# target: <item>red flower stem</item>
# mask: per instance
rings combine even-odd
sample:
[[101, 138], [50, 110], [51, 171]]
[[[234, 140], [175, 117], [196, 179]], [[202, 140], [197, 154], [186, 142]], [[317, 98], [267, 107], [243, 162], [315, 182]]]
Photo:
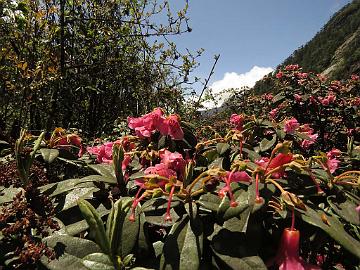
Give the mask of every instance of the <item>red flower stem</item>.
[[243, 144], [243, 140], [241, 140], [240, 143], [240, 147], [239, 151], [240, 151], [239, 155], [242, 159]]
[[165, 217], [165, 221], [171, 221], [170, 209], [173, 195], [175, 189], [175, 185], [174, 184], [171, 188], [171, 190], [169, 196], [167, 208]]
[[260, 201], [259, 186], [259, 174], [256, 174], [255, 188], [256, 196], [256, 201]]
[[295, 224], [295, 217], [294, 208], [292, 208], [292, 214], [291, 229], [289, 230], [294, 231], [295, 230], [295, 226], [294, 228]]
[[228, 191], [230, 199], [230, 203], [231, 207], [236, 207], [237, 205], [237, 203], [235, 201], [234, 196], [231, 189], [230, 182], [231, 184], [231, 179], [233, 175], [234, 171], [231, 171], [228, 178], [226, 178], [226, 186], [228, 187]]
[[314, 183], [317, 189], [317, 193], [319, 194], [324, 192], [323, 191], [320, 187], [319, 183], [317, 182], [315, 177], [311, 171], [312, 170], [307, 171], [309, 172], [310, 177]]

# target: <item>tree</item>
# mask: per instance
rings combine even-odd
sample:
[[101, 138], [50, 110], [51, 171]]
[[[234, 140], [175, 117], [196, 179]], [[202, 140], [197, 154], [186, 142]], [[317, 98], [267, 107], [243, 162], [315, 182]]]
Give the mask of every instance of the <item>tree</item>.
[[0, 86], [1, 92], [0, 115], [4, 122], [4, 128], [8, 131], [13, 127], [14, 133], [21, 125], [33, 129], [50, 129], [56, 126], [77, 127], [90, 134], [94, 134], [100, 131], [110, 131], [114, 120], [129, 115], [139, 115], [156, 106], [162, 106], [171, 111], [182, 102], [181, 83], [188, 82], [189, 74], [196, 65], [196, 58], [201, 54], [201, 50], [193, 54], [189, 52], [182, 54], [171, 40], [171, 36], [178, 35], [191, 31], [186, 14], [188, 5], [174, 14], [168, 1], [126, 0], [109, 1], [99, 0], [25, 0], [23, 1], [0, 1], [1, 36], [0, 41], [2, 49], [0, 53]]

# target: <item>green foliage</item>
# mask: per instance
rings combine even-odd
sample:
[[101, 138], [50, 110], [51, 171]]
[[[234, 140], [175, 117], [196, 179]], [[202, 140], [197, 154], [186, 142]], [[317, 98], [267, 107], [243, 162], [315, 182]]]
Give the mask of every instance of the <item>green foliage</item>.
[[[157, 106], [163, 106], [170, 111], [179, 107], [182, 102], [182, 90], [177, 86], [184, 82], [188, 82], [189, 74], [196, 65], [195, 59], [202, 52], [181, 54], [170, 37], [191, 31], [186, 15], [187, 3], [180, 11], [174, 11], [168, 1], [89, 1], [65, 1], [61, 0], [41, 1], [24, 0], [26, 1], [2, 1], [0, 8], [1, 35], [0, 68], [0, 133], [14, 138], [18, 137], [20, 128], [25, 127], [34, 130], [46, 129], [50, 130], [57, 126], [77, 127], [87, 134], [95, 135], [100, 130], [107, 133], [111, 132], [115, 119], [123, 119], [129, 115], [138, 115]], [[158, 24], [158, 16], [163, 16], [168, 23]]]

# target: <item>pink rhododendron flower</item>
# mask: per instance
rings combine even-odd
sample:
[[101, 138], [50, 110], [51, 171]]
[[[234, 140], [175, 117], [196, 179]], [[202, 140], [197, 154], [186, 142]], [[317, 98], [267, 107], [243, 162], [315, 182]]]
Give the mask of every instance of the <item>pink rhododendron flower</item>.
[[314, 96], [310, 96], [309, 99], [309, 103], [313, 105], [317, 103], [317, 102]]
[[293, 65], [288, 65], [284, 68], [286, 69], [284, 70], [291, 71], [299, 69], [299, 65], [295, 64], [291, 64]]
[[329, 106], [330, 103], [328, 99], [324, 98], [325, 99], [320, 99], [321, 104], [324, 106]]
[[302, 101], [302, 96], [298, 94], [294, 94], [294, 98], [297, 103], [303, 102]]
[[331, 173], [334, 173], [338, 167], [340, 163], [340, 161], [335, 158], [341, 155], [341, 151], [339, 149], [335, 149], [335, 148], [326, 153], [328, 159], [326, 163]]
[[159, 124], [158, 129], [162, 135], [169, 135], [172, 139], [177, 140], [182, 140], [184, 136], [184, 134], [179, 122], [179, 117], [177, 116], [178, 115], [172, 114], [165, 119], [160, 121]]
[[279, 71], [276, 75], [276, 78], [281, 79], [283, 76], [283, 72]]
[[[256, 164], [261, 167], [265, 169], [266, 167], [266, 173], [276, 168], [291, 162], [293, 160], [293, 156], [291, 153], [287, 154], [280, 153], [272, 159], [270, 163], [269, 162], [269, 158], [265, 157], [263, 157], [260, 159], [255, 161]], [[272, 177], [277, 178], [281, 178], [284, 174], [284, 170], [281, 170], [272, 174]]]
[[270, 93], [266, 93], [268, 94], [264, 94], [263, 97], [265, 100], [270, 101], [273, 99], [273, 95]]
[[328, 158], [331, 158], [329, 159], [337, 157], [341, 155], [341, 151], [338, 149], [335, 148], [333, 149], [326, 154]]
[[[113, 146], [115, 143], [119, 143], [123, 146], [125, 151], [131, 151], [135, 146], [134, 144], [129, 142], [127, 138], [126, 137], [121, 140], [120, 140], [113, 142], [107, 142], [101, 145], [91, 147], [87, 147], [86, 149], [88, 153], [96, 156], [97, 158], [96, 162], [101, 163], [105, 163], [110, 164], [113, 162], [112, 155]], [[131, 157], [130, 155], [125, 153], [124, 158], [122, 162], [122, 170], [126, 170], [127, 166], [129, 165], [131, 161]]]
[[178, 179], [182, 179], [185, 167], [187, 163], [184, 159], [182, 155], [180, 153], [176, 152], [173, 153], [165, 149], [163, 149], [159, 151], [159, 152], [161, 160], [161, 163], [165, 165], [166, 167], [175, 171], [178, 175]]
[[325, 81], [328, 79], [324, 76], [320, 74], [315, 75], [320, 79], [320, 81], [324, 82]]
[[310, 139], [308, 140], [306, 139], [301, 142], [301, 147], [304, 149], [308, 149], [311, 145], [315, 143], [316, 139], [318, 138], [318, 134], [307, 134], [307, 135]]
[[87, 150], [89, 153], [97, 156], [97, 162], [102, 163], [112, 163], [112, 147], [114, 143], [112, 142], [107, 142], [102, 145], [90, 147], [87, 147]]
[[320, 97], [319, 99], [322, 105], [325, 106], [329, 106], [329, 104], [334, 103], [335, 99], [336, 101], [336, 96], [332, 93], [330, 92], [326, 97], [322, 99]]
[[157, 108], [153, 110], [153, 111], [138, 118], [128, 117], [128, 124], [129, 128], [134, 129], [137, 136], [141, 138], [148, 137], [150, 137], [153, 131], [155, 131], [158, 126], [159, 126], [159, 122], [163, 113], [161, 109]]
[[156, 108], [150, 113], [144, 115], [138, 118], [128, 117], [128, 124], [129, 128], [134, 129], [137, 136], [141, 138], [150, 137], [153, 132], [158, 131], [163, 135], [169, 135], [172, 139], [177, 140], [182, 140], [184, 135], [179, 122], [179, 117], [176, 115], [171, 115], [166, 118], [163, 116], [163, 112], [160, 108]]
[[277, 108], [273, 109], [269, 112], [270, 117], [273, 119], [277, 116], [279, 109]]
[[360, 97], [355, 97], [352, 101], [352, 105], [355, 106], [360, 106]]
[[297, 78], [302, 79], [306, 79], [308, 77], [308, 73], [303, 73], [299, 72], [295, 74]]
[[241, 115], [236, 114], [232, 114], [230, 118], [230, 122], [235, 128], [237, 130], [241, 131], [243, 128], [243, 123], [245, 118], [244, 115], [240, 114]]
[[268, 266], [275, 264], [279, 267], [279, 270], [320, 270], [321, 268], [317, 266], [309, 264], [302, 259], [299, 255], [300, 232], [297, 230], [293, 230], [286, 228], [283, 232], [281, 239], [280, 245], [276, 256], [273, 260], [268, 263]]
[[318, 134], [313, 134], [314, 130], [308, 125], [310, 124], [305, 124], [301, 126], [300, 126], [298, 131], [302, 133], [303, 133], [309, 137], [309, 139], [304, 139], [301, 143], [302, 148], [304, 149], [308, 149], [311, 145], [315, 143], [316, 139], [318, 138]]
[[298, 119], [292, 118], [290, 119], [286, 121], [285, 120], [284, 130], [286, 133], [291, 134], [295, 132], [295, 131], [300, 125], [297, 120]]
[[351, 80], [356, 81], [358, 81], [360, 77], [358, 75], [354, 74], [351, 75]]
[[165, 177], [165, 178], [176, 177], [177, 177], [177, 175], [175, 171], [167, 167], [165, 164], [161, 163], [159, 164], [154, 165], [156, 166], [149, 167], [143, 172], [146, 174], [154, 174]]
[[251, 182], [252, 179], [251, 178], [245, 171], [236, 171], [231, 174], [231, 172], [227, 172], [226, 176], [229, 180], [231, 182]]

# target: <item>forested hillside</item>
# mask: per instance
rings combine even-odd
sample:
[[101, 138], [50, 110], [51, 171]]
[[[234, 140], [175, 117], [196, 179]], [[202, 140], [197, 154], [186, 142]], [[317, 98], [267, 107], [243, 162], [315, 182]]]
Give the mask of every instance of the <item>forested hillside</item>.
[[[278, 66], [285, 66], [291, 64], [298, 64], [305, 71], [311, 71], [316, 73], [320, 73], [330, 79], [336, 79], [349, 78], [353, 74], [358, 74], [360, 71], [360, 0], [355, 0], [337, 12], [321, 30], [317, 33], [313, 39], [303, 46], [296, 50], [282, 63]], [[252, 90], [254, 93], [277, 92], [270, 80], [265, 79], [256, 83]]]
[[286, 65], [296, 63], [303, 67], [306, 70], [311, 70], [319, 73], [323, 73], [332, 78], [337, 79], [349, 76], [354, 73], [359, 72], [360, 68], [360, 1], [355, 0], [337, 12], [323, 28], [317, 34], [312, 40], [305, 45], [294, 52], [291, 56], [286, 59], [282, 65]]

